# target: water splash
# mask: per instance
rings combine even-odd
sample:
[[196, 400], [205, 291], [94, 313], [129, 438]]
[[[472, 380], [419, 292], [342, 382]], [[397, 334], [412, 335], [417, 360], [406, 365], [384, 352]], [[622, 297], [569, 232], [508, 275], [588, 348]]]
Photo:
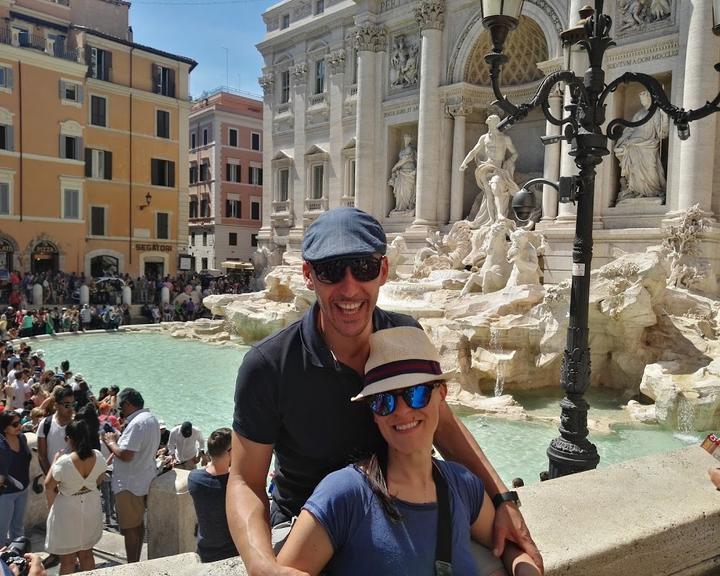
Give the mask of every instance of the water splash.
[[505, 374], [505, 366], [504, 361], [501, 357], [503, 349], [499, 339], [499, 331], [496, 327], [491, 327], [490, 332], [490, 340], [489, 345], [490, 349], [495, 355], [497, 360], [496, 373], [496, 379], [494, 389], [494, 396], [498, 397], [502, 395], [504, 390]]
[[677, 431], [681, 433], [689, 433], [694, 432], [695, 409], [694, 404], [683, 394], [681, 392], [678, 396], [677, 421]]

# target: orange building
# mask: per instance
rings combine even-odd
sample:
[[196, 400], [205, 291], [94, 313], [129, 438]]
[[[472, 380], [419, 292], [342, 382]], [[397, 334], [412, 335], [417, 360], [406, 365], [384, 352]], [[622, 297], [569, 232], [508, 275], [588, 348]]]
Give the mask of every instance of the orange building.
[[189, 74], [196, 64], [193, 60], [134, 43], [128, 21], [130, 3], [119, 0], [57, 0], [18, 0], [0, 4], [0, 168], [0, 269], [15, 269], [25, 272], [62, 271], [97, 276], [110, 274], [151, 275], [175, 274], [181, 256], [187, 252], [188, 176], [183, 164], [188, 146]]

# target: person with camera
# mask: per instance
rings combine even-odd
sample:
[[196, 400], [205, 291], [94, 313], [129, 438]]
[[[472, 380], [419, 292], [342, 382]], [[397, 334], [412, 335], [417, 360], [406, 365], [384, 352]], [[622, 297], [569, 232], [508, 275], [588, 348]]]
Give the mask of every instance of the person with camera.
[[29, 553], [30, 547], [30, 540], [25, 537], [21, 537], [14, 540], [7, 546], [0, 549], [0, 576], [47, 576], [39, 555]]
[[99, 450], [93, 449], [90, 428], [85, 420], [73, 420], [66, 426], [65, 431], [69, 447], [69, 453], [58, 455], [45, 479], [46, 494], [49, 510], [47, 521], [45, 548], [49, 553], [58, 555], [60, 559], [60, 575], [74, 573], [76, 559], [82, 571], [93, 570], [95, 565], [92, 549], [102, 536], [103, 519], [98, 486], [103, 480], [106, 467], [105, 461]]
[[25, 436], [21, 431], [21, 419], [19, 414], [13, 411], [5, 410], [0, 413], [0, 546], [4, 546], [24, 534], [23, 524], [28, 498], [28, 487], [30, 483], [29, 471], [31, 459], [31, 453]]

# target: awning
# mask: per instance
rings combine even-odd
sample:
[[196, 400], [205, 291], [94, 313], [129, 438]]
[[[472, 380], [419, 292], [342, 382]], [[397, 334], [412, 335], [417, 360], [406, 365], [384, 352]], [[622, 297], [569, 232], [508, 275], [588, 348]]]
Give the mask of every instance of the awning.
[[234, 270], [254, 270], [254, 266], [251, 262], [235, 261], [225, 261], [220, 264], [223, 269]]

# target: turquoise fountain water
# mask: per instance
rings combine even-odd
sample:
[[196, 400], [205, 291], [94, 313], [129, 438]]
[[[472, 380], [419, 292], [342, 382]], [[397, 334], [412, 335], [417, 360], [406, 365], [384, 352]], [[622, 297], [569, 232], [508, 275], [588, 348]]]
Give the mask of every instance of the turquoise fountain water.
[[[160, 334], [132, 333], [114, 333], [71, 336], [35, 342], [32, 348], [44, 350], [48, 369], [60, 365], [61, 360], [68, 359], [74, 372], [81, 372], [94, 391], [116, 383], [120, 387], [131, 386], [141, 391], [149, 408], [170, 427], [189, 419], [208, 435], [213, 429], [232, 424], [233, 398], [235, 377], [246, 348], [214, 346], [191, 340], [176, 339]], [[539, 472], [547, 469], [546, 449], [551, 439], [558, 434], [555, 426], [538, 423], [509, 421], [460, 412], [460, 416], [481, 445], [493, 464], [506, 482], [517, 476], [522, 477], [527, 484], [537, 481]], [[591, 434], [590, 438], [597, 445], [603, 466], [700, 442], [701, 433], [679, 435], [652, 427], [624, 428], [610, 434]], [[557, 398], [548, 398], [547, 390], [542, 394], [532, 393], [518, 399], [534, 413], [541, 415], [559, 415], [557, 403], [562, 396], [558, 390]], [[613, 396], [595, 391], [589, 397], [591, 405], [590, 418], [617, 412], [618, 401]]]

